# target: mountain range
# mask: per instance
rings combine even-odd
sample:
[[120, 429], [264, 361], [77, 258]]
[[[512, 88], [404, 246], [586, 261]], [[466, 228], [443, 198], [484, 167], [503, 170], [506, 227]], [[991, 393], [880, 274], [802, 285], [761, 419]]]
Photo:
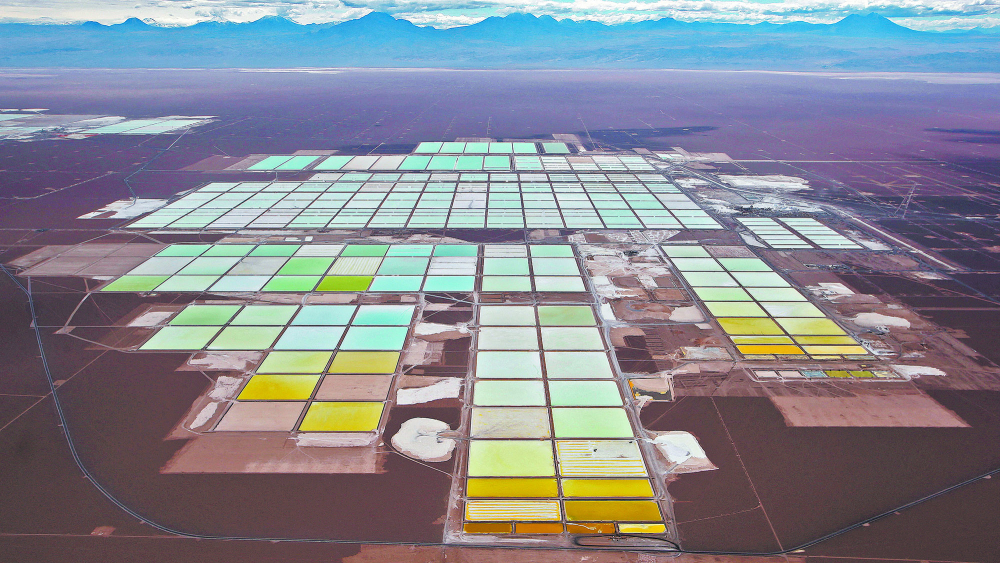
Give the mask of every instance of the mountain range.
[[113, 26], [90, 22], [79, 24], [0, 24], [0, 67], [155, 68], [435, 67], [442, 68], [646, 68], [944, 72], [994, 72], [1000, 70], [1000, 33], [979, 29], [961, 32], [922, 32], [903, 27], [877, 14], [851, 15], [835, 23], [738, 24], [680, 21], [670, 18], [613, 25], [517, 13], [502, 17], [491, 17], [471, 25], [445, 29], [418, 26], [377, 11], [358, 19], [334, 24], [300, 24], [277, 16], [246, 23], [208, 21], [185, 27], [154, 26], [134, 18]]

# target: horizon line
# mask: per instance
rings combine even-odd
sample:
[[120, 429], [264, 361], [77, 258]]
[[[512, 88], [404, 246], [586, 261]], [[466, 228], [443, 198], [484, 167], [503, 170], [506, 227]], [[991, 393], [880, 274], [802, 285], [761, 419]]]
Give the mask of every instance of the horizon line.
[[301, 27], [316, 26], [334, 26], [376, 15], [383, 15], [425, 29], [443, 30], [470, 27], [491, 19], [504, 19], [511, 16], [530, 16], [536, 19], [550, 19], [557, 22], [592, 23], [607, 27], [619, 27], [667, 20], [685, 24], [708, 24], [750, 27], [765, 24], [780, 26], [795, 24], [803, 24], [817, 26], [831, 26], [857, 16], [864, 17], [877, 16], [905, 29], [920, 33], [936, 33], [967, 32], [979, 29], [992, 29], [999, 26], [980, 26], [969, 28], [914, 29], [898, 23], [876, 11], [863, 11], [853, 12], [835, 21], [828, 23], [818, 23], [801, 20], [777, 22], [765, 20], [751, 23], [723, 21], [704, 19], [693, 20], [681, 19], [670, 16], [661, 16], [614, 23], [606, 23], [600, 20], [587, 18], [575, 19], [568, 17], [560, 19], [548, 14], [537, 15], [530, 12], [512, 12], [508, 14], [488, 16], [476, 22], [451, 26], [438, 27], [432, 24], [419, 24], [403, 17], [398, 17], [390, 13], [373, 10], [359, 17], [340, 20], [331, 20], [320, 22], [300, 23], [289, 17], [275, 14], [261, 17], [255, 20], [237, 21], [222, 19], [207, 19], [188, 24], [178, 24], [162, 23], [152, 18], [129, 17], [120, 22], [107, 24], [92, 20], [56, 21], [46, 18], [32, 20], [0, 18], [0, 25], [77, 26], [91, 24], [107, 27], [121, 26], [133, 21], [155, 28], [168, 29], [181, 29], [207, 23], [242, 25], [252, 24], [264, 21], [281, 20]]

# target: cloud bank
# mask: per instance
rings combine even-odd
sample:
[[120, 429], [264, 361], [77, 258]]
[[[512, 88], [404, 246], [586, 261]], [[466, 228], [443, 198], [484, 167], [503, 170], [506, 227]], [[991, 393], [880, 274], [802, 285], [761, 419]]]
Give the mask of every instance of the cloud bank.
[[814, 23], [831, 23], [853, 13], [876, 12], [908, 27], [924, 30], [963, 29], [1000, 26], [1000, 0], [902, 0], [884, 1], [850, 0], [476, 0], [139, 0], [132, 2], [107, 0], [0, 0], [0, 21], [67, 23], [97, 20], [105, 24], [119, 23], [132, 16], [163, 25], [188, 25], [209, 20], [244, 22], [267, 16], [282, 16], [300, 23], [340, 22], [360, 17], [372, 11], [384, 12], [420, 25], [442, 28], [469, 25], [490, 16], [501, 16], [516, 12], [613, 24], [671, 17], [681, 20], [744, 23], [804, 21]]

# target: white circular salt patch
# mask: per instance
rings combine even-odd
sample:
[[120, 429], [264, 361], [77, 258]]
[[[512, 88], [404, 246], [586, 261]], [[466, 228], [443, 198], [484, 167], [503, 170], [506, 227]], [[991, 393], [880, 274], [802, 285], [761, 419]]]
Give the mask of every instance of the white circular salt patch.
[[391, 439], [392, 446], [407, 456], [426, 461], [435, 462], [446, 461], [450, 459], [457, 442], [453, 439], [440, 437], [440, 433], [451, 430], [448, 424], [439, 420], [424, 418], [415, 418], [406, 421], [401, 425], [400, 429]]
[[909, 328], [911, 325], [910, 321], [904, 318], [885, 315], [877, 313], [860, 313], [853, 318], [854, 323], [860, 326], [873, 328], [878, 326], [893, 327]]

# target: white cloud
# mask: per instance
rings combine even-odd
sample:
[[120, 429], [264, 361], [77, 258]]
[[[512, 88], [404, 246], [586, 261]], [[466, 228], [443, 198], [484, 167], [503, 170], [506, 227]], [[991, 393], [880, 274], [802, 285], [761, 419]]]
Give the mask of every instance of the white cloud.
[[954, 29], [991, 28], [1000, 26], [1000, 15], [994, 16], [970, 17], [964, 16], [941, 18], [896, 18], [894, 21], [899, 24], [913, 29], [922, 30]]
[[824, 23], [836, 21], [851, 13], [877, 12], [907, 26], [919, 29], [946, 29], [996, 25], [1000, 16], [1000, 0], [783, 0], [776, 2], [745, 0], [372, 0], [334, 0], [330, 2], [315, 0], [142, 0], [127, 4], [114, 0], [0, 0], [0, 13], [5, 21], [52, 21], [61, 22], [95, 20], [104, 23], [117, 23], [129, 17], [152, 19], [162, 24], [185, 25], [207, 20], [251, 21], [266, 16], [280, 15], [302, 23], [337, 22], [359, 17], [373, 10], [386, 12], [421, 25], [449, 27], [474, 23], [489, 15], [523, 12], [577, 20], [593, 20], [611, 24], [669, 17], [684, 20], [715, 21], [741, 23], [805, 21]]
[[486, 16], [456, 15], [451, 15], [438, 12], [401, 12], [393, 15], [398, 18], [407, 20], [419, 26], [432, 26], [438, 28], [448, 28], [464, 26], [473, 24], [483, 20]]

